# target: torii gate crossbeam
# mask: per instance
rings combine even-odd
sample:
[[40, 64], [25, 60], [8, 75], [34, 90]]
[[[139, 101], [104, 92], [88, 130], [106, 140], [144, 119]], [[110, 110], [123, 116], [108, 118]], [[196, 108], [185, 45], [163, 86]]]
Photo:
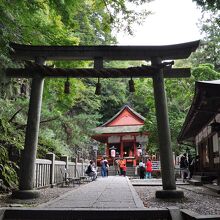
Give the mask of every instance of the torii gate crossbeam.
[[[164, 85], [164, 77], [172, 78], [183, 77], [189, 77], [190, 73], [190, 68], [185, 68], [175, 69], [164, 67], [162, 60], [172, 60], [188, 58], [192, 52], [196, 50], [199, 45], [199, 41], [195, 41], [181, 44], [161, 46], [37, 46], [10, 44], [13, 49], [11, 54], [14, 58], [27, 61], [34, 60], [36, 65], [21, 69], [7, 69], [6, 73], [8, 77], [23, 78], [32, 78], [31, 92], [25, 142], [24, 151], [22, 157], [21, 175], [20, 177], [19, 190], [13, 194], [20, 198], [32, 198], [37, 196], [37, 192], [33, 190], [34, 170], [35, 160], [38, 141], [38, 136], [43, 87], [44, 78], [47, 77], [104, 77], [108, 78], [127, 77], [152, 77], [153, 82], [159, 141], [161, 164], [163, 190], [156, 192], [156, 197], [161, 198], [179, 198], [183, 197], [183, 192], [176, 190], [171, 142], [166, 96]], [[44, 61], [49, 60], [94, 60], [94, 70], [84, 69], [56, 69], [43, 66]], [[103, 60], [147, 60], [151, 61], [151, 67], [140, 67], [124, 69], [103, 69]], [[58, 71], [62, 72], [58, 76]]]

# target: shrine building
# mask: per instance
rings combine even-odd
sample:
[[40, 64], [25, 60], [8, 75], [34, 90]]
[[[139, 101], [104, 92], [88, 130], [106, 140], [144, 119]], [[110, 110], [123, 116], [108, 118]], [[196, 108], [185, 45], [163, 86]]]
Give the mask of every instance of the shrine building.
[[[143, 151], [142, 151], [146, 146], [148, 142], [148, 133], [141, 130], [144, 124], [145, 118], [131, 108], [126, 104], [120, 111], [109, 120], [102, 125], [94, 129], [95, 133], [92, 138], [99, 142], [106, 144], [105, 150], [105, 154], [110, 164], [114, 163], [113, 162], [114, 158], [122, 158], [126, 159], [127, 166], [135, 166], [139, 161]], [[97, 162], [101, 159], [101, 155], [99, 155]]]

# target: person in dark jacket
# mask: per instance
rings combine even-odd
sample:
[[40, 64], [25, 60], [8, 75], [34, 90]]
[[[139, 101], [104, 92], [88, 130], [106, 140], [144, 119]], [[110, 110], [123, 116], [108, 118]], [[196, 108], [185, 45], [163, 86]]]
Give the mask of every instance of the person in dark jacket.
[[189, 179], [189, 165], [186, 154], [185, 152], [182, 157], [180, 159], [180, 169], [183, 182], [185, 182], [188, 177]]
[[94, 181], [97, 177], [97, 173], [95, 168], [94, 163], [93, 161], [90, 161], [90, 163], [86, 171], [86, 174], [93, 179], [91, 180]]
[[142, 161], [140, 161], [139, 166], [139, 173], [140, 179], [144, 179], [145, 177], [145, 169], [144, 165]]

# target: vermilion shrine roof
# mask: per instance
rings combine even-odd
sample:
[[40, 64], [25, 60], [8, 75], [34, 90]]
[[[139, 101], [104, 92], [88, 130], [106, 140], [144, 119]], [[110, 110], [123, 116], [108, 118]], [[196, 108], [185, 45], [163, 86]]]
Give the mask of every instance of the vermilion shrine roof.
[[100, 127], [118, 126], [122, 126], [129, 125], [127, 126], [136, 125], [143, 125], [145, 120], [146, 119], [130, 107], [127, 105], [125, 105], [120, 111], [105, 123]]
[[95, 133], [99, 135], [121, 134], [136, 133], [140, 133], [140, 129], [142, 128], [144, 124], [145, 118], [138, 113], [130, 107], [127, 105], [125, 105], [120, 111], [109, 120], [102, 125], [94, 129]]

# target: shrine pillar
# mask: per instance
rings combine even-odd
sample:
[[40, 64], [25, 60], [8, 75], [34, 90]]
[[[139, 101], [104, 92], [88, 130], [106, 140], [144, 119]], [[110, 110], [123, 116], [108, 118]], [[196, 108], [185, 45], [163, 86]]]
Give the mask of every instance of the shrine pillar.
[[123, 142], [121, 137], [120, 142], [120, 157], [123, 158], [124, 153], [123, 146]]
[[155, 102], [156, 113], [157, 123], [159, 142], [161, 165], [162, 180], [163, 190], [156, 192], [156, 198], [179, 198], [183, 197], [183, 191], [176, 191], [175, 175], [174, 172], [173, 155], [171, 145], [171, 140], [170, 129], [168, 119], [167, 99], [166, 96], [164, 82], [163, 70], [161, 67], [161, 58], [153, 58], [151, 61], [153, 66], [158, 68], [157, 72], [153, 76], [153, 83]]
[[[35, 163], [37, 150], [40, 119], [41, 108], [43, 89], [44, 82], [44, 78], [39, 74], [35, 74], [32, 79], [30, 99], [29, 103], [29, 107], [27, 123], [25, 139], [24, 149], [21, 156], [20, 174], [19, 183], [19, 190], [14, 192], [13, 196], [17, 198], [24, 199], [35, 198], [39, 196], [39, 192], [37, 190], [33, 190], [34, 184]], [[44, 59], [38, 58], [35, 62], [39, 65], [43, 65]]]
[[134, 143], [133, 142], [134, 148], [134, 155], [133, 166], [136, 167], [137, 163], [137, 150], [136, 139]]
[[106, 149], [105, 153], [106, 157], [109, 157], [109, 144], [107, 142]]

